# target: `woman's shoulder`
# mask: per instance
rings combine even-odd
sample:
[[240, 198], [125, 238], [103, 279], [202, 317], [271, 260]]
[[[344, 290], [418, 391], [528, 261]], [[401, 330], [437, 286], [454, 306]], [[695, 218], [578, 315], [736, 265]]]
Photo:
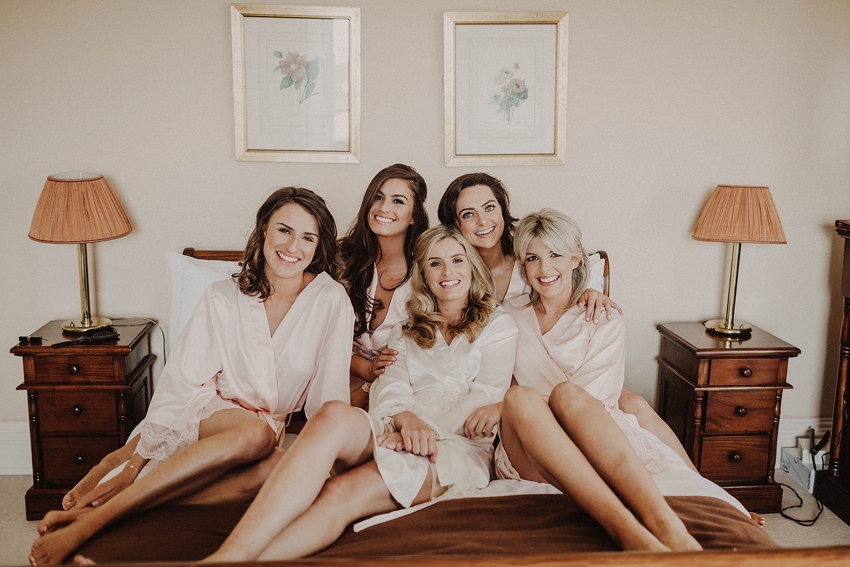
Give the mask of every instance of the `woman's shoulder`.
[[486, 327], [486, 332], [495, 333], [502, 331], [517, 331], [517, 325], [513, 316], [502, 306], [498, 305], [490, 315], [490, 317]]

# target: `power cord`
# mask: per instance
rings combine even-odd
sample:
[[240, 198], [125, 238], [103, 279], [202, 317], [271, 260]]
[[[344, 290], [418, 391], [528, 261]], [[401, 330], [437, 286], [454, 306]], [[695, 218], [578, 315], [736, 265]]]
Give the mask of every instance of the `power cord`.
[[[115, 327], [121, 327], [138, 326], [140, 321], [142, 321], [153, 324], [159, 330], [162, 341], [162, 348], [163, 366], [166, 361], [166, 337], [164, 329], [157, 321], [147, 317], [141, 316], [139, 317], [125, 317], [113, 319], [112, 326]], [[121, 323], [115, 323], [117, 322], [123, 322]]]
[[790, 490], [798, 500], [797, 504], [785, 507], [780, 510], [780, 515], [784, 518], [788, 519], [803, 527], [810, 527], [816, 523], [823, 511], [824, 507], [822, 503], [816, 497], [815, 499], [816, 505], [817, 503], [818, 512], [814, 518], [808, 519], [798, 519], [786, 514], [786, 511], [802, 507], [804, 502], [802, 498], [796, 490], [795, 488], [784, 483], [779, 482], [781, 486]]

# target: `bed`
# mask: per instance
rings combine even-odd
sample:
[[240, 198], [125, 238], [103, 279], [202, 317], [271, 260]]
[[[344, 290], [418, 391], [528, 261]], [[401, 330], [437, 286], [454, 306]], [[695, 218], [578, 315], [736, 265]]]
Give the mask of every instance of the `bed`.
[[[604, 531], [568, 497], [545, 485], [520, 481], [495, 481], [477, 497], [441, 501], [423, 509], [355, 532], [352, 526], [332, 546], [311, 557], [295, 561], [275, 562], [281, 565], [307, 565], [330, 564], [342, 566], [388, 565], [407, 566], [434, 565], [542, 566], [619, 565], [675, 565], [684, 561], [689, 565], [797, 565], [804, 560], [822, 565], [846, 565], [850, 546], [795, 550], [781, 549], [760, 527], [726, 501], [705, 496], [669, 495], [664, 496], [707, 552], [684, 554], [630, 553], [619, 551]], [[248, 503], [210, 506], [168, 504], [121, 521], [99, 534], [79, 551], [100, 564], [169, 562], [178, 564], [196, 562], [217, 548], [247, 508]], [[168, 254], [171, 329], [181, 328], [204, 289], [212, 282], [232, 275], [241, 253], [228, 251], [206, 251], [187, 248], [183, 255]], [[597, 276], [607, 293], [609, 282], [607, 257], [603, 257]]]

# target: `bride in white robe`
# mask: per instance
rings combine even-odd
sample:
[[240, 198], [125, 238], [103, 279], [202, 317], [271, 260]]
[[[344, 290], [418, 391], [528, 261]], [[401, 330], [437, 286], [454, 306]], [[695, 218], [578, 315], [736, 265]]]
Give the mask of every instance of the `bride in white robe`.
[[[164, 370], [147, 415], [125, 447], [104, 460], [72, 490], [71, 510], [49, 512], [37, 527], [41, 535], [33, 545], [29, 559], [32, 565], [59, 563], [104, 526], [125, 515], [198, 492], [240, 465], [260, 462], [275, 452], [289, 414], [303, 407], [309, 416], [328, 401], [348, 401], [348, 367], [354, 315], [343, 286], [331, 278], [340, 272], [335, 223], [323, 200], [309, 190], [289, 187], [274, 192], [259, 209], [255, 228], [249, 240], [242, 269], [235, 281], [222, 281], [210, 287], [184, 330]], [[115, 476], [92, 488], [114, 462], [129, 457]], [[145, 468], [150, 474], [138, 475]]]
[[441, 225], [424, 232], [415, 246], [408, 323], [394, 331], [390, 344], [398, 353], [398, 359], [376, 382], [370, 393], [370, 412], [337, 403], [326, 404], [305, 427], [290, 450], [282, 458], [230, 536], [206, 562], [281, 560], [306, 556], [332, 544], [353, 520], [429, 501], [446, 493], [487, 484], [492, 438], [470, 438], [464, 434], [466, 419], [475, 406], [499, 400], [509, 385], [516, 343], [516, 327], [511, 317], [498, 308], [492, 294], [492, 280], [480, 257], [455, 229]]

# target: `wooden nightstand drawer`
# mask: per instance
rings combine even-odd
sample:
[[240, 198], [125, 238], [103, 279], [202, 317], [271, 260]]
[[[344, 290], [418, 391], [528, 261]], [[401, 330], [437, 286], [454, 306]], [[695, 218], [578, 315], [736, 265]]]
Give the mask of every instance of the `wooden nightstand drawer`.
[[55, 435], [117, 435], [117, 415], [114, 390], [45, 390], [38, 392], [38, 413], [41, 433], [46, 436]]
[[772, 385], [778, 382], [780, 363], [780, 359], [774, 358], [755, 359], [742, 358], [738, 359], [716, 359], [711, 361], [709, 384], [714, 385], [730, 385], [737, 386], [760, 385]]
[[35, 374], [38, 382], [57, 383], [66, 383], [70, 381], [89, 382], [111, 382], [114, 378], [113, 358], [109, 356], [60, 355], [55, 356], [34, 356]]
[[743, 436], [732, 436], [709, 436], [703, 437], [700, 470], [701, 474], [707, 478], [716, 482], [749, 481], [755, 481], [766, 480], [769, 456], [769, 435]]
[[776, 398], [775, 390], [744, 392], [736, 391], [711, 392], [707, 394], [705, 434], [769, 432], [773, 426]]
[[44, 477], [46, 487], [67, 487], [72, 486], [78, 481], [96, 464], [106, 455], [120, 446], [119, 438], [115, 437], [65, 437], [45, 438], [41, 439]]

